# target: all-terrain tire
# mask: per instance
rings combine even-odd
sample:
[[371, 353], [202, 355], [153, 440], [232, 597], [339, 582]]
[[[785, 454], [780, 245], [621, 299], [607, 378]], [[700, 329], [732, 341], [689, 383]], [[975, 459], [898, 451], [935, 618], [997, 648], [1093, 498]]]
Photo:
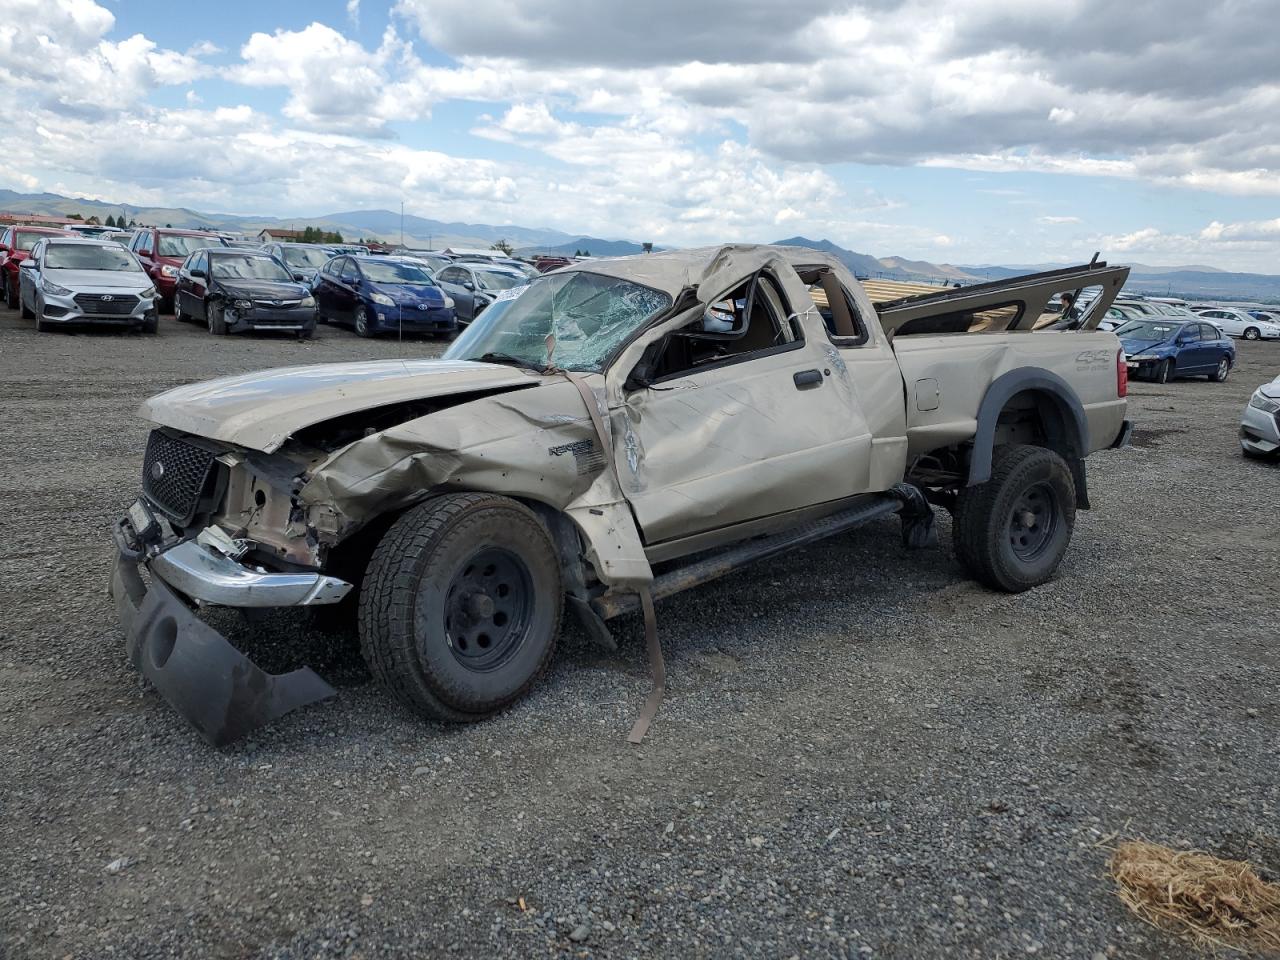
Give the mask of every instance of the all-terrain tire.
[[379, 542], [367, 567], [359, 601], [359, 630], [362, 653], [373, 675], [405, 706], [429, 719], [467, 723], [486, 718], [522, 697], [544, 672], [554, 652], [563, 607], [563, 590], [556, 546], [535, 513], [511, 499], [493, 494], [461, 493], [432, 498], [401, 516]]
[[[954, 555], [973, 577], [988, 587], [1008, 592], [1021, 592], [1050, 580], [1069, 545], [1074, 524], [1076, 493], [1071, 471], [1060, 455], [1046, 448], [1026, 445], [1007, 445], [995, 449], [990, 481], [962, 490], [957, 500], [953, 523]], [[1028, 514], [1037, 522], [1026, 523]]]

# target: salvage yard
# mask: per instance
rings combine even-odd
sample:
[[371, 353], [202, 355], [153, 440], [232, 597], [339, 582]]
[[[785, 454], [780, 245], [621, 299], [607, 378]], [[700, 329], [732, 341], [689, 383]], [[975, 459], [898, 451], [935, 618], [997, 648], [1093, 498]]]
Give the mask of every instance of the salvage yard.
[[0, 307], [5, 535], [0, 544], [0, 823], [0, 957], [223, 957], [569, 956], [1182, 957], [1194, 951], [1137, 921], [1121, 906], [1105, 868], [1111, 842], [1136, 837], [1247, 860], [1280, 876], [1280, 704], [1276, 700], [1275, 595], [1280, 576], [1280, 465], [1242, 460], [1235, 430], [1252, 389], [1280, 372], [1280, 343], [1238, 343], [1239, 364], [1227, 383], [1132, 384], [1133, 447], [1088, 459], [1093, 510], [1082, 514], [1058, 578], [1023, 595], [995, 594], [967, 580], [950, 554], [950, 525], [940, 512], [942, 549], [907, 554], [887, 520], [658, 604], [658, 622], [669, 664], [668, 697], [643, 747], [624, 742], [649, 686], [638, 617], [615, 622], [620, 653], [604, 653], [568, 618], [552, 670], [530, 697], [494, 720], [463, 729], [421, 724], [371, 683], [352, 637], [302, 613], [249, 621], [224, 611], [217, 623], [261, 665], [278, 672], [306, 662], [340, 688], [338, 698], [297, 712], [231, 747], [215, 751], [129, 668], [106, 587], [113, 552], [107, 528], [136, 495], [147, 425], [132, 414], [143, 397], [178, 384], [277, 365], [440, 354], [441, 341], [364, 340], [327, 326], [312, 340], [212, 336], [162, 317], [159, 336], [35, 334], [33, 324]]

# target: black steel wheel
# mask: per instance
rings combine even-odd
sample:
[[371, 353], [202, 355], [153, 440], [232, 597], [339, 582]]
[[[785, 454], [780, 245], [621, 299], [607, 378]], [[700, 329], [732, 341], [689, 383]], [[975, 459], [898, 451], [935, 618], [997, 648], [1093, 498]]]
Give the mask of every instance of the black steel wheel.
[[483, 548], [466, 561], [449, 586], [444, 605], [444, 628], [453, 654], [463, 666], [475, 671], [485, 671], [501, 667], [519, 646], [528, 628], [533, 609], [533, 588], [531, 574], [520, 557], [506, 550], [493, 548]]
[[1074, 524], [1076, 491], [1070, 469], [1060, 455], [1046, 448], [1024, 445], [1009, 445], [995, 449], [990, 481], [961, 490], [954, 513], [953, 536], [956, 557], [977, 580], [993, 588], [1009, 592], [1021, 592], [1051, 579], [1068, 548]]
[[362, 584], [359, 603], [359, 628], [362, 652], [373, 674], [405, 705], [427, 718], [455, 722], [481, 720], [520, 698], [537, 680], [552, 658], [564, 599], [558, 555], [549, 533], [533, 512], [514, 500], [493, 494], [466, 493], [438, 496], [407, 512], [392, 525], [373, 553]]

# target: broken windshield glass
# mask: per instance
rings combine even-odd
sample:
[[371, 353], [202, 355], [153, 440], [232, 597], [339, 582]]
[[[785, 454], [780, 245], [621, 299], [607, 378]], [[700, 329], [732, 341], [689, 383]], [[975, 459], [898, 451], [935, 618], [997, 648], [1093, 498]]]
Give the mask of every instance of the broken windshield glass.
[[612, 355], [655, 314], [671, 306], [671, 298], [666, 293], [622, 279], [581, 271], [538, 278], [516, 297], [493, 304], [473, 322], [444, 355], [447, 360], [479, 360], [487, 355], [504, 357], [544, 367], [549, 363], [564, 369], [587, 372], [601, 372]]

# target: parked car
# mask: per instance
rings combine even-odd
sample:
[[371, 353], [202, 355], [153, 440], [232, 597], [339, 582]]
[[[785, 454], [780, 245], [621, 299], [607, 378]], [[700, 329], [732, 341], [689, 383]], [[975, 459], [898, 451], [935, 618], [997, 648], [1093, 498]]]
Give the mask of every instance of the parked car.
[[465, 256], [456, 258], [455, 263], [499, 267], [522, 274], [530, 279], [540, 276], [539, 271], [531, 265], [517, 259], [504, 257], [480, 258], [469, 256]]
[[437, 273], [435, 278], [440, 285], [455, 301], [459, 326], [468, 324], [490, 304], [500, 292], [526, 285], [530, 282], [530, 278], [519, 272], [502, 267], [470, 263], [455, 262]]
[[157, 331], [156, 289], [137, 258], [117, 243], [102, 239], [47, 237], [36, 242], [20, 269], [20, 305], [23, 318], [36, 319], [36, 330], [46, 332], [59, 326], [89, 324], [133, 327], [148, 333]]
[[228, 248], [214, 247], [193, 251], [180, 266], [176, 283], [175, 315], [179, 321], [204, 322], [211, 334], [218, 335], [249, 330], [267, 330], [293, 332], [304, 338], [313, 336], [317, 321], [316, 302], [308, 286], [295, 282], [285, 265], [268, 253]]
[[1280, 312], [1275, 311], [1253, 310], [1247, 312], [1256, 319], [1275, 324], [1280, 325]]
[[321, 267], [336, 254], [332, 248], [304, 243], [273, 243], [261, 247], [264, 251], [276, 257], [289, 269], [295, 281], [311, 285], [314, 281]]
[[[1052, 579], [1068, 549], [1077, 512], [1090, 506], [1085, 457], [1128, 441], [1127, 371], [1115, 336], [1089, 329], [1050, 335], [1031, 330], [1051, 294], [1089, 284], [1116, 290], [1129, 270], [1097, 264], [908, 299], [878, 311], [844, 263], [815, 249], [734, 245], [581, 263], [537, 280], [498, 313], [471, 325], [442, 357], [290, 367], [179, 387], [146, 401], [141, 412], [153, 425], [142, 464], [140, 496], [115, 526], [117, 557], [111, 589], [131, 662], [210, 742], [227, 743], [292, 709], [336, 694], [309, 668], [270, 676], [192, 610], [205, 602], [233, 607], [311, 607], [358, 598], [360, 646], [374, 677], [407, 708], [435, 720], [474, 723], [527, 695], [553, 657], [563, 609], [573, 610], [595, 637], [612, 644], [606, 620], [644, 608], [652, 625], [652, 601], [729, 574], [746, 565], [892, 515], [901, 518], [903, 543], [920, 548], [936, 542], [930, 499], [951, 506], [954, 553], [968, 574], [992, 589], [1020, 593]], [[956, 346], [967, 334], [926, 332], [1011, 304], [1010, 328], [976, 334], [973, 348]], [[830, 329], [808, 291], [815, 285], [829, 292]]]
[[0, 276], [3, 280], [5, 303], [11, 309], [18, 309], [20, 301], [19, 290], [19, 266], [28, 256], [31, 249], [40, 239], [48, 237], [62, 237], [75, 238], [75, 233], [54, 228], [19, 226], [10, 226], [0, 236]]
[[534, 267], [541, 273], [546, 273], [568, 265], [573, 262], [570, 258], [559, 256], [540, 256], [535, 259]]
[[1280, 457], [1280, 376], [1255, 390], [1245, 408], [1240, 428], [1240, 439], [1242, 451], [1247, 457]]
[[180, 268], [194, 250], [211, 247], [229, 247], [228, 241], [216, 233], [166, 228], [145, 227], [135, 231], [130, 244], [130, 250], [137, 256], [152, 279], [160, 295], [160, 309], [167, 312], [174, 309], [174, 293]]
[[1107, 310], [1105, 316], [1099, 321], [1098, 328], [1104, 330], [1113, 331], [1131, 321], [1144, 318], [1146, 314], [1128, 307], [1115, 303]]
[[1243, 310], [1223, 307], [1196, 308], [1195, 313], [1203, 319], [1210, 320], [1229, 336], [1248, 340], [1269, 339], [1280, 339], [1280, 325], [1255, 318]]
[[411, 252], [403, 255], [403, 259], [406, 259], [421, 263], [430, 269], [433, 275], [453, 262], [453, 258], [447, 255], [423, 252]]
[[365, 337], [393, 331], [416, 333], [451, 334], [457, 331], [455, 301], [431, 276], [425, 267], [406, 259], [382, 256], [339, 256], [327, 262], [317, 276], [314, 288], [321, 321], [352, 325], [358, 336]]
[[366, 256], [372, 254], [368, 246], [360, 244], [330, 244], [326, 246], [336, 255], [347, 254], [361, 256]]
[[1126, 353], [1126, 362], [1131, 374], [1164, 383], [1176, 378], [1203, 375], [1216, 382], [1226, 381], [1236, 361], [1236, 347], [1213, 323], [1198, 321], [1187, 321], [1172, 317], [1166, 318], [1145, 317], [1139, 320], [1133, 320], [1114, 331]]

